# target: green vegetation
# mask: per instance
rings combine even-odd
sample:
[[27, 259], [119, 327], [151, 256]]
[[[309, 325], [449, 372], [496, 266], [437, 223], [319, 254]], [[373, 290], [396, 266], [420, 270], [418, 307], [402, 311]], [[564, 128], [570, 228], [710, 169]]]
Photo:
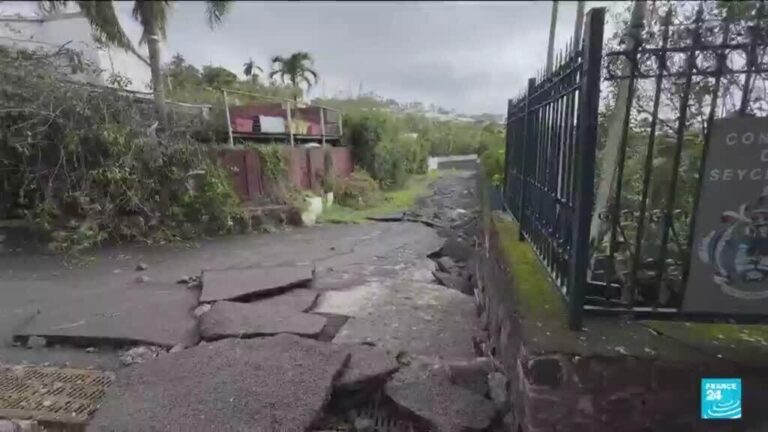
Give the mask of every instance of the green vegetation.
[[70, 68], [71, 53], [65, 49], [53, 54], [2, 50], [0, 57], [0, 122], [4, 126], [0, 134], [0, 217], [24, 218], [49, 239], [53, 251], [71, 251], [96, 245], [105, 240], [140, 240], [150, 242], [235, 231], [243, 216], [227, 172], [215, 163], [208, 149], [184, 133], [199, 119], [174, 115], [171, 132], [158, 131], [154, 108], [144, 99], [137, 99], [111, 89], [96, 91], [89, 87], [70, 84], [56, 79]]
[[281, 144], [272, 144], [270, 145], [254, 145], [253, 147], [258, 154], [261, 162], [261, 167], [270, 179], [274, 181], [281, 179], [285, 176], [286, 168], [286, 156], [284, 152], [285, 146]]
[[[357, 132], [350, 129], [356, 121], [365, 121], [374, 122], [377, 132], [373, 132], [370, 126], [365, 132], [368, 140], [374, 137], [379, 141], [398, 139], [402, 135], [413, 137], [426, 156], [438, 156], [481, 153], [485, 149], [504, 142], [503, 125], [499, 123], [490, 115], [476, 116], [475, 120], [468, 120], [432, 118], [419, 103], [401, 104], [392, 99], [385, 100], [376, 95], [368, 94], [352, 99], [328, 99], [316, 98], [312, 102], [340, 110], [346, 114], [344, 126], [346, 136], [354, 141], [350, 134]], [[366, 166], [374, 174], [368, 162], [362, 161], [361, 165]], [[449, 113], [449, 111], [437, 107], [438, 112]]]
[[402, 126], [394, 116], [380, 111], [347, 116], [346, 121], [346, 140], [352, 151], [353, 158], [358, 165], [368, 171], [383, 189], [396, 189], [403, 186], [408, 176], [425, 172], [427, 153], [423, 141], [408, 135], [403, 132]]
[[357, 169], [347, 178], [336, 181], [332, 190], [334, 194], [334, 200], [338, 205], [353, 209], [360, 210], [373, 206], [381, 199], [380, 189], [378, 184], [368, 173], [363, 170]]
[[312, 85], [318, 83], [318, 73], [312, 68], [313, 60], [310, 54], [306, 52], [296, 52], [286, 58], [281, 56], [274, 56], [271, 60], [273, 64], [273, 69], [269, 76], [270, 78], [279, 77], [284, 84], [290, 84], [293, 91], [294, 100], [297, 101], [302, 97], [303, 92], [301, 88], [301, 83], [305, 83], [308, 91]]
[[503, 141], [495, 140], [488, 143], [485, 147], [481, 149], [480, 156], [480, 162], [483, 173], [493, 185], [500, 186], [503, 181], [505, 165], [505, 146]]
[[321, 214], [319, 220], [328, 223], [358, 223], [363, 222], [370, 216], [405, 211], [413, 207], [417, 199], [427, 194], [429, 184], [441, 175], [434, 171], [428, 174], [416, 175], [409, 178], [402, 189], [391, 191], [383, 192], [377, 201], [364, 208], [356, 209], [340, 205], [335, 205]]
[[250, 59], [246, 62], [244, 64], [243, 74], [251, 79], [252, 82], [258, 82], [259, 75], [257, 71], [263, 74], [264, 72], [260, 66], [256, 65], [253, 59], [249, 58]]

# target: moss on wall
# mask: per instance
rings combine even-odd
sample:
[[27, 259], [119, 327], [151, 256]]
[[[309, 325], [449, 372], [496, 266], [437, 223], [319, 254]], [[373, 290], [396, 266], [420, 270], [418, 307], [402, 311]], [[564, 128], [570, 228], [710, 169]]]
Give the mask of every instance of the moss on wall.
[[513, 221], [494, 213], [492, 220], [498, 234], [500, 248], [504, 255], [507, 270], [514, 281], [518, 292], [520, 307], [520, 312], [527, 316], [546, 318], [548, 321], [552, 321], [567, 328], [567, 311], [559, 293], [557, 293], [552, 281], [539, 261], [530, 245], [518, 240], [518, 225]]

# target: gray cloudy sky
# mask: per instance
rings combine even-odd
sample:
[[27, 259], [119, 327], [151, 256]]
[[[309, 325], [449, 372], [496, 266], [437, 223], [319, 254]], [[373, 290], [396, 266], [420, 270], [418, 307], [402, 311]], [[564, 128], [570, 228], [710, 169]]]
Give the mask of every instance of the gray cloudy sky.
[[[357, 95], [359, 88], [404, 102], [417, 101], [432, 103], [466, 113], [504, 112], [506, 99], [515, 95], [545, 62], [551, 1], [485, 2], [236, 2], [220, 28], [212, 32], [206, 25], [204, 3], [192, 1], [175, 2], [169, 19], [166, 48], [162, 56], [167, 60], [178, 51], [190, 62], [198, 66], [207, 64], [222, 65], [241, 75], [244, 62], [251, 57], [267, 71], [272, 55], [287, 55], [300, 50], [310, 52], [314, 57], [322, 82], [311, 91], [311, 96]], [[576, 2], [560, 1], [556, 47], [562, 47], [573, 34]], [[131, 17], [132, 0], [118, 3], [119, 15], [125, 29], [137, 42], [141, 27]], [[585, 7], [608, 6], [610, 12], [623, 6], [621, 2], [590, 2]]]
[[[272, 55], [287, 55], [298, 50], [309, 51], [314, 57], [322, 82], [312, 90], [311, 96], [356, 95], [362, 82], [363, 91], [373, 91], [385, 97], [392, 97], [402, 102], [417, 100], [469, 113], [504, 112], [507, 98], [517, 93], [528, 77], [544, 64], [551, 3], [546, 1], [518, 2], [295, 2], [254, 2], [235, 2], [222, 27], [214, 31], [207, 29], [203, 2], [176, 2], [169, 20], [166, 58], [179, 51], [190, 63], [222, 65], [238, 73], [242, 72], [242, 65], [250, 56], [267, 71]], [[563, 46], [572, 35], [576, 2], [560, 2], [556, 46]], [[126, 26], [135, 35], [140, 29], [130, 18], [130, 2], [119, 7]], [[611, 2], [587, 2], [587, 8], [608, 5], [613, 9]]]

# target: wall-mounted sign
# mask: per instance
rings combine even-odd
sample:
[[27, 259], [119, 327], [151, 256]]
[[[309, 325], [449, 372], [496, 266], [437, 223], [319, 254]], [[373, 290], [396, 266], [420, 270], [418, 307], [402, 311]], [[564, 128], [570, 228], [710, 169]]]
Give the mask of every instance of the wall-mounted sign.
[[714, 122], [702, 183], [702, 188], [696, 215], [696, 222], [689, 274], [682, 311], [738, 314], [768, 314], [768, 118], [722, 118]]

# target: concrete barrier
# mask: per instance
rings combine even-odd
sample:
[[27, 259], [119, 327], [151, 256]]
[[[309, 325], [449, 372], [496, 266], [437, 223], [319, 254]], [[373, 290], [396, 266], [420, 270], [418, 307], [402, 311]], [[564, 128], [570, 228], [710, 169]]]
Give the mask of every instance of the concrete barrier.
[[441, 156], [433, 157], [429, 157], [427, 161], [428, 167], [428, 171], [439, 169], [463, 169], [470, 170], [475, 169], [478, 162], [478, 156], [474, 153], [469, 155]]

